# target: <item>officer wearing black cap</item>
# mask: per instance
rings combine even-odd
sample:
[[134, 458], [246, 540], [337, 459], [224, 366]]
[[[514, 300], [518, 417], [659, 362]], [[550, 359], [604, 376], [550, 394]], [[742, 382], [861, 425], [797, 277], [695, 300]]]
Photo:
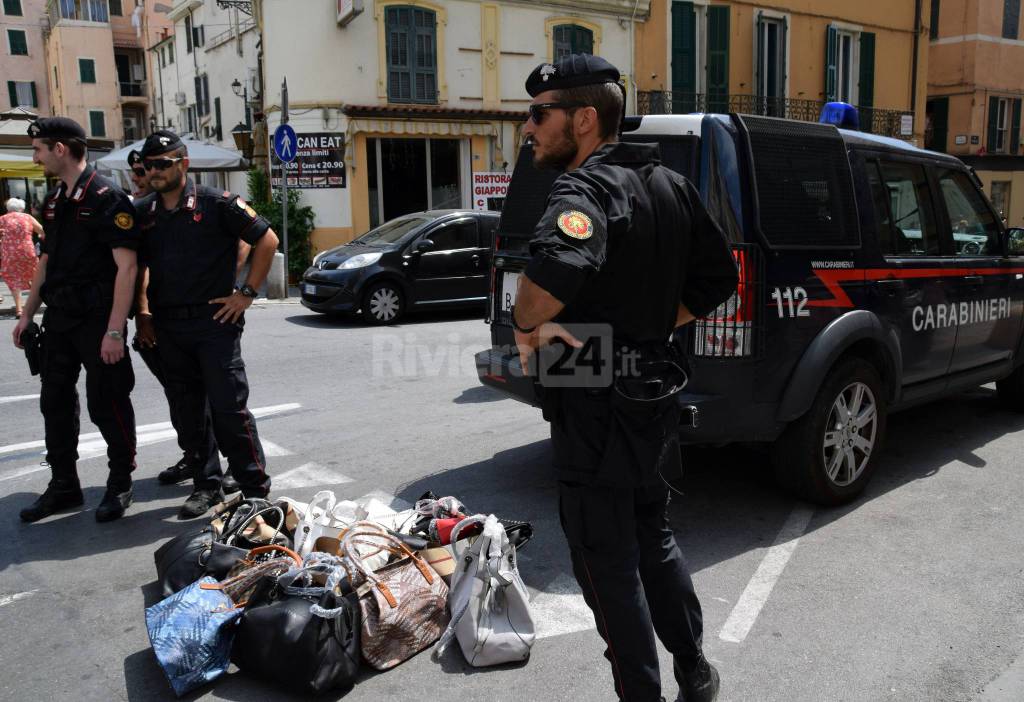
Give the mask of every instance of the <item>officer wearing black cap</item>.
[[137, 198], [145, 196], [149, 192], [147, 175], [142, 163], [142, 158], [139, 150], [131, 150], [128, 155], [127, 159], [130, 174], [129, 177], [133, 186], [132, 197]]
[[21, 347], [21, 337], [41, 303], [46, 301], [40, 404], [45, 423], [46, 459], [53, 476], [45, 492], [19, 515], [23, 521], [34, 522], [60, 510], [84, 503], [76, 468], [79, 427], [79, 405], [76, 384], [81, 368], [85, 368], [88, 412], [107, 443], [109, 473], [106, 492], [94, 515], [99, 522], [120, 518], [132, 501], [132, 480], [136, 451], [135, 418], [130, 396], [135, 380], [125, 341], [126, 321], [132, 302], [137, 272], [136, 251], [140, 239], [131, 202], [118, 186], [97, 174], [86, 161], [86, 136], [81, 126], [66, 117], [36, 119], [29, 127], [34, 162], [43, 166], [46, 176], [59, 179], [58, 186], [45, 197], [42, 216], [45, 233], [40, 260], [24, 313], [12, 332], [15, 345]]
[[[266, 496], [271, 485], [253, 415], [247, 410], [248, 385], [240, 349], [245, 310], [250, 306], [271, 265], [279, 240], [266, 221], [238, 196], [196, 184], [188, 175], [188, 150], [175, 133], [163, 130], [149, 136], [140, 151], [153, 193], [135, 202], [142, 236], [142, 264], [149, 280], [139, 290], [137, 327], [140, 342], [157, 345], [168, 391], [180, 408], [181, 433], [190, 452], [207, 456], [213, 437], [228, 460], [229, 470], [246, 497]], [[183, 518], [201, 515], [223, 498], [219, 464], [206, 462], [194, 477], [195, 488], [178, 515]], [[250, 270], [245, 285], [234, 290], [239, 239], [253, 245]], [[212, 421], [205, 421], [207, 401]]]
[[[615, 368], [604, 383], [581, 379], [578, 387], [544, 387], [544, 411], [551, 427], [562, 526], [570, 547], [574, 573], [605, 641], [618, 697], [629, 702], [662, 700], [654, 631], [672, 654], [681, 701], [704, 702], [716, 698], [720, 677], [702, 653], [702, 611], [689, 573], [667, 520], [668, 488], [662, 476], [680, 473], [678, 427], [680, 412], [676, 394], [685, 383], [685, 362], [668, 344], [675, 328], [710, 312], [735, 290], [738, 272], [722, 232], [707, 213], [690, 182], [659, 164], [658, 146], [616, 142], [624, 101], [617, 68], [597, 56], [570, 55], [552, 64], [542, 64], [530, 74], [525, 87], [533, 99], [524, 133], [532, 145], [535, 164], [565, 171], [555, 180], [530, 247], [532, 258], [524, 272], [512, 312], [516, 341], [524, 367], [539, 364], [533, 353], [556, 338], [577, 349], [591, 342], [595, 324], [612, 339], [606, 347], [617, 354], [601, 360]], [[579, 324], [592, 325], [585, 338]]]

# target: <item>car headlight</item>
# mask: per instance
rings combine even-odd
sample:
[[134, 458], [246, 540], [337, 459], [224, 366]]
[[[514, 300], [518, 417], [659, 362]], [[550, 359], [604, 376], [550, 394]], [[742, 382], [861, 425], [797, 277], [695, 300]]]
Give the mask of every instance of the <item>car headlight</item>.
[[368, 253], [356, 255], [348, 259], [338, 266], [338, 270], [348, 270], [362, 268], [376, 263], [382, 256], [382, 252], [376, 253]]

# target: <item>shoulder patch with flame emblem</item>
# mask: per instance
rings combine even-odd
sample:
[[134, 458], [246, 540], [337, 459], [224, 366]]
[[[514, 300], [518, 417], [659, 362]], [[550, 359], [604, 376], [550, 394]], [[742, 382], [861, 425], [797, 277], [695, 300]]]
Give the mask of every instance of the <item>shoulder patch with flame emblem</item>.
[[581, 240], [589, 239], [593, 233], [593, 224], [589, 216], [583, 213], [578, 211], [565, 211], [557, 218], [557, 224], [560, 230], [565, 234], [570, 237]]

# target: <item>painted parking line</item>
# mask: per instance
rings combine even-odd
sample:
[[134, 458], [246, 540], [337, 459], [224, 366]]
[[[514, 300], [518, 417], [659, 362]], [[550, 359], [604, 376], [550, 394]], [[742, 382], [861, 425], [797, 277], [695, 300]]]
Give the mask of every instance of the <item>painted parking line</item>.
[[272, 483], [275, 490], [338, 485], [353, 482], [352, 478], [337, 472], [332, 471], [315, 462], [309, 462], [287, 471], [278, 475], [272, 475]]
[[39, 590], [32, 590], [25, 592], [17, 593], [10, 595], [0, 596], [0, 607], [8, 605], [20, 600], [32, 597]]
[[719, 638], [724, 641], [734, 643], [741, 643], [749, 633], [806, 529], [814, 512], [809, 507], [797, 506], [791, 513], [776, 538], [774, 543], [767, 551], [760, 564], [719, 633]]
[[261, 436], [260, 441], [266, 457], [280, 457], [293, 455], [293, 452]]
[[563, 573], [556, 577], [542, 592], [538, 592], [531, 600], [532, 615], [536, 623], [538, 639], [585, 631], [596, 628], [594, 615], [586, 604], [576, 580], [569, 574]]
[[39, 394], [31, 394], [27, 395], [8, 396], [0, 397], [0, 404], [4, 404], [22, 401], [33, 400], [39, 398]]

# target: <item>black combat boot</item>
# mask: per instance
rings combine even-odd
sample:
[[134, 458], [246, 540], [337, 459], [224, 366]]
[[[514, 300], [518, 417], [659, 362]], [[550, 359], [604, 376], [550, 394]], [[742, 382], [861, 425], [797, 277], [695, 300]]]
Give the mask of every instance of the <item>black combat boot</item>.
[[203, 515], [212, 507], [217, 504], [224, 501], [224, 495], [219, 488], [195, 488], [181, 508], [178, 515], [178, 519], [189, 519]]
[[221, 481], [221, 489], [224, 494], [227, 495], [241, 491], [241, 487], [237, 481], [229, 474], [225, 474]]
[[50, 484], [34, 503], [20, 512], [20, 519], [25, 522], [35, 522], [60, 511], [81, 506], [84, 501], [82, 492], [78, 485], [58, 485]]
[[157, 477], [160, 483], [166, 485], [173, 485], [192, 478], [195, 472], [187, 457], [183, 456], [176, 464], [160, 472]]
[[718, 671], [701, 654], [695, 666], [688, 669], [683, 667], [678, 661], [674, 662], [674, 670], [675, 676], [680, 685], [680, 692], [676, 702], [713, 702], [717, 698], [720, 686], [720, 677]]
[[121, 518], [133, 500], [133, 490], [130, 485], [124, 490], [108, 487], [102, 500], [96, 510], [95, 516], [96, 522], [108, 522]]

